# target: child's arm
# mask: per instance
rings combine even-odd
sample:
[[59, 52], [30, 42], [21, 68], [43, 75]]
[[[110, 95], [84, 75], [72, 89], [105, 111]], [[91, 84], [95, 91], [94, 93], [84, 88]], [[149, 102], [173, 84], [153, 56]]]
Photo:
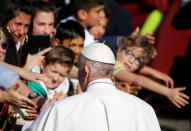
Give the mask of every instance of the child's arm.
[[169, 87], [174, 88], [174, 81], [171, 77], [164, 73], [150, 67], [146, 66], [145, 66], [138, 72], [142, 74], [151, 76], [156, 78], [165, 82], [166, 86]]
[[182, 88], [168, 88], [153, 81], [143, 76], [137, 75], [133, 73], [129, 72], [125, 70], [123, 70], [119, 72], [114, 76], [119, 80], [131, 82], [138, 85], [143, 87], [144, 88], [152, 91], [165, 96], [176, 106], [179, 108], [181, 108], [181, 106], [184, 106], [189, 103], [188, 102], [189, 97], [183, 93], [180, 92], [186, 89], [184, 88], [186, 87]]
[[11, 69], [11, 70], [15, 72], [22, 78], [26, 80], [36, 82], [34, 83], [39, 83], [38, 80], [41, 80], [45, 82], [49, 82], [50, 81], [48, 77], [45, 75], [40, 74], [36, 73], [29, 72], [29, 71], [19, 67], [8, 64], [4, 62], [0, 62], [0, 64]]

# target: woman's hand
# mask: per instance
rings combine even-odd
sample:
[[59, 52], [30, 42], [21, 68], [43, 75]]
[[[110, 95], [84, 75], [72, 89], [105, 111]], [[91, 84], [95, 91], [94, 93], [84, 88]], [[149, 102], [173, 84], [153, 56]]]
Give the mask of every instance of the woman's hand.
[[51, 47], [47, 48], [33, 55], [29, 54], [28, 54], [26, 63], [23, 68], [28, 69], [26, 70], [30, 70], [37, 65], [40, 65], [41, 61], [45, 58], [44, 54], [45, 54], [51, 50]]

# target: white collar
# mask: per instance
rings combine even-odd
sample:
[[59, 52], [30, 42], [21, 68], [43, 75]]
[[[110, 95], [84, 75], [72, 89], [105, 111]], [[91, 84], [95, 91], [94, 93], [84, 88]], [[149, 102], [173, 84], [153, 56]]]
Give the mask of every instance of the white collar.
[[108, 84], [115, 87], [114, 83], [109, 79], [105, 78], [103, 79], [98, 79], [94, 80], [89, 83], [88, 82], [87, 89], [92, 88], [96, 83], [96, 88], [98, 85], [99, 84]]

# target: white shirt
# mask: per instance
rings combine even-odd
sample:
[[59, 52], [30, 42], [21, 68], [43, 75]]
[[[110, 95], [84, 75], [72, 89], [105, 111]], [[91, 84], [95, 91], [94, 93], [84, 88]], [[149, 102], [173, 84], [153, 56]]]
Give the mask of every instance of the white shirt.
[[90, 44], [95, 42], [93, 35], [91, 35], [87, 29], [84, 29], [85, 34], [84, 47]]
[[119, 91], [113, 84], [111, 80], [107, 79], [99, 79], [89, 83], [87, 89], [85, 93], [66, 98], [50, 105], [45, 109], [27, 130], [28, 131], [54, 131], [52, 130], [59, 131], [161, 131], [159, 126], [158, 121], [152, 107], [140, 99], [136, 97], [126, 93]]

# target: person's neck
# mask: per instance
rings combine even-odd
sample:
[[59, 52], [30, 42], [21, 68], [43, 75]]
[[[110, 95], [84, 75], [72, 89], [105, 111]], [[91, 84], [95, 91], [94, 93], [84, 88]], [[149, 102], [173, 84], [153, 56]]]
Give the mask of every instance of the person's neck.
[[109, 77], [103, 76], [105, 77], [99, 77], [89, 78], [88, 83], [89, 83], [95, 80], [102, 79], [108, 79], [113, 80], [111, 79], [113, 78]]

